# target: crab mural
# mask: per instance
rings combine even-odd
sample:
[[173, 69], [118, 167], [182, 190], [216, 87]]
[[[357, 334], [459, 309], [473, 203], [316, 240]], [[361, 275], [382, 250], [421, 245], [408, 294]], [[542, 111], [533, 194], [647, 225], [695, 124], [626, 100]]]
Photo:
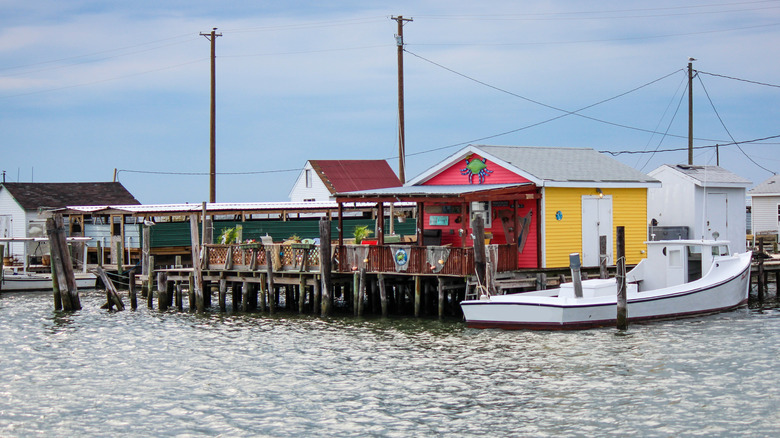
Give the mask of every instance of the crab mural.
[[478, 175], [479, 184], [483, 184], [487, 175], [494, 172], [488, 169], [486, 164], [487, 158], [477, 159], [471, 159], [471, 155], [465, 159], [466, 165], [465, 169], [461, 169], [461, 174], [467, 176], [470, 184], [473, 184], [473, 176]]

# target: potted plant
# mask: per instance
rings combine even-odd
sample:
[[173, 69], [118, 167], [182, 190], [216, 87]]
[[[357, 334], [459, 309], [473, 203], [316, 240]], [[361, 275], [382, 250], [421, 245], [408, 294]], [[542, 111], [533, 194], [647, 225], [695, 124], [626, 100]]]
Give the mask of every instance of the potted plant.
[[224, 229], [220, 237], [220, 243], [225, 244], [240, 243], [241, 236], [241, 226], [235, 226], [237, 227], [228, 228]]
[[372, 230], [370, 230], [368, 225], [359, 226], [355, 227], [353, 234], [355, 239], [355, 244], [361, 244], [363, 240], [371, 234], [372, 234]]

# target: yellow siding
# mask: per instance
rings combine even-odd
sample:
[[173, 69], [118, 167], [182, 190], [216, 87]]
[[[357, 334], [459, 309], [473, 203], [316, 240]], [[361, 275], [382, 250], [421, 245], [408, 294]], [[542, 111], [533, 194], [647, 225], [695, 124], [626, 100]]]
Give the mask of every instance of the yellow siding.
[[[545, 267], [568, 267], [570, 253], [582, 251], [582, 196], [597, 195], [595, 188], [545, 188], [545, 209], [544, 213], [545, 223]], [[617, 256], [616, 243], [616, 226], [625, 226], [626, 252], [626, 264], [635, 264], [646, 257], [647, 215], [647, 190], [643, 188], [627, 189], [602, 189], [605, 195], [612, 195], [613, 219], [613, 254]], [[562, 214], [562, 220], [556, 220], [556, 214], [560, 210]]]

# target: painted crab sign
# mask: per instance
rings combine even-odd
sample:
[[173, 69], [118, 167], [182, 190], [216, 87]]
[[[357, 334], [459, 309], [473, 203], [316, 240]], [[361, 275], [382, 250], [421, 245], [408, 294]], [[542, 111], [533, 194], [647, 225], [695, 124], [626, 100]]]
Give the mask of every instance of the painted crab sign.
[[487, 158], [477, 159], [473, 159], [470, 154], [465, 160], [466, 164], [465, 168], [461, 169], [461, 174], [467, 176], [470, 184], [473, 184], [473, 176], [478, 175], [478, 184], [483, 184], [487, 176], [494, 171], [488, 169], [486, 164]]

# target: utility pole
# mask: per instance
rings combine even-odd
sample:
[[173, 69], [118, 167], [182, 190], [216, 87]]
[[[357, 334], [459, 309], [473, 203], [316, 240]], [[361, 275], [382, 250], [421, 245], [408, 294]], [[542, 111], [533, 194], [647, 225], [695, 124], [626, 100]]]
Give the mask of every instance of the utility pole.
[[400, 16], [390, 18], [397, 21], [397, 34], [395, 35], [397, 44], [398, 80], [398, 97], [399, 135], [399, 179], [401, 184], [405, 184], [405, 139], [404, 116], [404, 91], [403, 68], [403, 28], [404, 22], [411, 22], [413, 19]]
[[216, 203], [216, 139], [215, 120], [216, 106], [215, 102], [216, 96], [216, 83], [215, 79], [216, 67], [216, 57], [215, 46], [216, 38], [223, 35], [216, 33], [217, 28], [213, 28], [210, 33], [200, 33], [200, 35], [206, 37], [211, 42], [211, 87], [210, 110], [210, 191], [209, 202]]
[[688, 64], [688, 88], [689, 94], [688, 98], [689, 108], [688, 139], [688, 164], [693, 166], [693, 95], [692, 93], [693, 77], [692, 61], [697, 60], [691, 57], [690, 56]]

